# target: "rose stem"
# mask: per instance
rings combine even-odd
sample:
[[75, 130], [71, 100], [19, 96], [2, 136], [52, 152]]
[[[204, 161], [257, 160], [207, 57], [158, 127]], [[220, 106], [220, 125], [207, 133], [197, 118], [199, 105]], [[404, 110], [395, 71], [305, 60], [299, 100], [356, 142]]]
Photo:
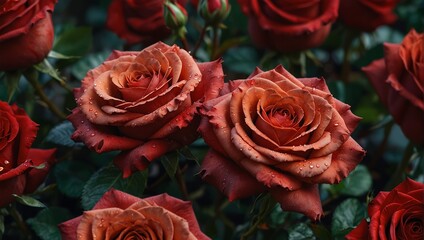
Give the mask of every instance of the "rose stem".
[[213, 27], [213, 42], [211, 54], [211, 60], [215, 60], [220, 56], [217, 56], [217, 52], [219, 43], [219, 27], [217, 26], [218, 27]]
[[34, 75], [30, 74], [25, 74], [25, 76], [26, 78], [33, 87], [43, 103], [45, 103], [50, 110], [58, 117], [62, 120], [66, 119], [66, 115], [58, 109], [56, 105], [52, 104], [54, 103], [50, 101], [43, 90], [42, 86], [38, 81]]
[[401, 162], [398, 166], [395, 172], [390, 180], [387, 184], [384, 189], [387, 190], [391, 190], [405, 179], [406, 168], [408, 167], [411, 157], [414, 151], [414, 146], [410, 141], [405, 149], [404, 154], [404, 155]]
[[183, 48], [187, 51], [189, 51], [189, 45], [187, 40], [186, 37], [181, 37], [180, 39], [183, 45]]
[[202, 29], [200, 33], [199, 39], [197, 41], [194, 48], [193, 48], [192, 52], [192, 56], [195, 57], [196, 57], [197, 52], [200, 46], [203, 41], [203, 39], [205, 36], [207, 27], [209, 26], [207, 25], [205, 25]]
[[343, 46], [343, 53], [344, 51], [342, 66], [341, 74], [341, 78], [344, 83], [348, 83], [349, 82], [350, 72], [350, 59], [352, 47], [353, 40], [357, 37], [357, 32], [350, 29], [348, 29], [345, 35], [345, 39]]
[[224, 195], [220, 194], [218, 194], [217, 200], [215, 204], [215, 218], [219, 218], [224, 224], [225, 225], [233, 231], [234, 231], [235, 227], [234, 223], [230, 221], [222, 211], [229, 203], [229, 202]]
[[392, 128], [394, 125], [394, 121], [390, 121], [385, 127], [384, 130], [384, 134], [383, 139], [375, 153], [371, 160], [369, 164], [369, 168], [372, 169], [374, 168], [379, 161], [387, 146], [387, 144]]
[[189, 195], [187, 189], [185, 181], [184, 182], [182, 171], [179, 166], [178, 166], [176, 170], [175, 176], [179, 187], [181, 192], [183, 196], [183, 200], [187, 200], [189, 199]]
[[265, 199], [262, 203], [262, 205], [265, 204], [265, 206], [262, 210], [261, 208], [264, 206], [261, 206], [257, 217], [255, 221], [247, 231], [243, 233], [240, 239], [243, 240], [247, 240], [249, 236], [250, 236], [256, 232], [258, 228], [258, 227], [271, 212], [273, 211], [276, 204], [276, 202], [273, 198], [268, 195], [268, 199]]
[[25, 236], [26, 239], [31, 239], [31, 233], [27, 225], [23, 219], [21, 215], [17, 210], [14, 204], [12, 203], [10, 206], [6, 207], [8, 211], [17, 224], [20, 229]]

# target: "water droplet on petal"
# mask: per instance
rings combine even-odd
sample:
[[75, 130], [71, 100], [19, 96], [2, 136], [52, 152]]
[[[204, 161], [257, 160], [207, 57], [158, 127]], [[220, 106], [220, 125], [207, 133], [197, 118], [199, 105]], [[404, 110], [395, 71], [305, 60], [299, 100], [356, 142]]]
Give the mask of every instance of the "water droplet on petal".
[[156, 148], [156, 144], [155, 146], [153, 143], [152, 148]]
[[310, 170], [311, 169], [315, 167], [313, 165], [309, 165]]
[[336, 127], [340, 125], [337, 123], [335, 123], [334, 126], [336, 126]]
[[6, 161], [5, 159], [4, 164], [8, 165], [10, 163], [7, 159]]
[[328, 163], [324, 163], [325, 166], [328, 166]]
[[84, 120], [81, 120], [81, 124], [84, 124]]
[[0, 167], [0, 172], [4, 170], [4, 167]]
[[315, 165], [317, 166], [315, 167], [320, 168], [320, 165], [318, 164]]
[[91, 133], [91, 136], [94, 137], [95, 135], [95, 133]]
[[89, 111], [93, 111], [93, 109], [91, 108], [89, 108]]

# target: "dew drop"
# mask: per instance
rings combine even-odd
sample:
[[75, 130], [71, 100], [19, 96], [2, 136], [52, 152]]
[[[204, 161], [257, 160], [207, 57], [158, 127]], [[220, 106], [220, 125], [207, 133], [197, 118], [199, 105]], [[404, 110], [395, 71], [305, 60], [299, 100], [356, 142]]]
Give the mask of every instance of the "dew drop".
[[89, 104], [92, 105], [94, 103], [91, 101], [89, 101]]
[[89, 108], [89, 111], [93, 111], [93, 109], [91, 108]]
[[313, 165], [309, 165], [309, 167], [311, 170], [314, 166]]
[[152, 148], [156, 148], [156, 144], [155, 146], [153, 143]]
[[84, 120], [81, 120], [81, 124], [84, 124]]
[[335, 123], [334, 126], [336, 126], [336, 127], [340, 125], [337, 123]]
[[4, 167], [0, 167], [0, 172], [4, 170]]
[[300, 166], [299, 171], [302, 171], [304, 169], [301, 167]]
[[94, 137], [95, 135], [95, 133], [91, 133], [91, 136]]
[[328, 166], [328, 163], [324, 163], [325, 166]]
[[4, 164], [8, 165], [10, 163], [7, 159], [6, 161], [5, 159]]
[[95, 113], [94, 111], [94, 115], [97, 116], [98, 114], [97, 110]]
[[275, 178], [275, 174], [272, 174], [271, 177], [274, 178]]
[[320, 168], [320, 165], [318, 164], [315, 165], [317, 166], [315, 167]]

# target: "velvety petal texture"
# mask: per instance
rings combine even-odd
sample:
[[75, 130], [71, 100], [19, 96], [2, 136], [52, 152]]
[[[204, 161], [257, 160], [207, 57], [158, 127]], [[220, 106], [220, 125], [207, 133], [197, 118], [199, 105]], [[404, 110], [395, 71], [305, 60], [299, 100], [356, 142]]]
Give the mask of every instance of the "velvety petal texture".
[[211, 239], [204, 235], [201, 231], [192, 208], [191, 203], [163, 194], [141, 199], [117, 190], [111, 189], [102, 196], [98, 203], [94, 206], [93, 210], [85, 211], [83, 215], [60, 224], [59, 227], [62, 235], [62, 239], [67, 240], [86, 239], [84, 240], [105, 239], [167, 239], [171, 240], [176, 239], [180, 240], [191, 239]]
[[338, 14], [339, 0], [292, 0], [270, 1], [246, 0], [238, 0], [243, 13], [248, 16], [249, 26], [249, 33], [252, 39], [253, 43], [260, 47], [283, 52], [299, 51], [318, 46], [323, 43], [329, 33], [331, 27], [331, 23], [335, 21]]
[[396, 123], [399, 124], [404, 134], [412, 141], [417, 144], [424, 146], [424, 107], [424, 34], [418, 34], [415, 30], [411, 30], [400, 44], [385, 43], [384, 47], [384, 58], [374, 61], [369, 65], [362, 69], [369, 79], [385, 107], [386, 106]]
[[76, 129], [72, 137], [75, 141], [82, 141], [91, 149], [99, 153], [117, 150], [122, 151], [115, 159], [115, 163], [123, 172], [124, 177], [128, 177], [132, 172], [145, 169], [150, 162], [162, 155], [179, 147], [189, 144], [198, 137], [197, 129], [200, 122], [200, 116], [198, 112], [202, 102], [215, 98], [223, 87], [223, 79], [222, 60], [217, 60], [212, 62], [198, 63], [191, 57], [189, 53], [175, 45], [170, 46], [160, 42], [146, 48], [139, 52], [125, 52], [115, 51], [104, 63], [88, 72], [82, 83], [81, 87], [74, 90], [75, 99], [78, 105], [68, 118]]
[[[171, 30], [166, 26], [163, 14], [164, 10], [164, 0], [112, 0], [109, 6], [106, 26], [129, 44], [134, 44], [141, 43], [145, 45], [149, 45], [161, 40], [163, 40], [171, 34]], [[183, 7], [187, 1], [185, 0], [178, 0], [177, 2]]]
[[370, 221], [363, 220], [357, 227], [346, 236], [347, 239], [354, 240], [373, 239], [371, 240], [386, 239], [413, 240], [419, 240], [423, 239], [424, 233], [424, 184], [408, 178], [389, 192], [380, 192], [370, 203], [368, 207], [368, 212]]
[[272, 70], [264, 72], [257, 68], [247, 79], [231, 81], [224, 86], [219, 97], [205, 102], [201, 111], [203, 116], [199, 129], [206, 143], [212, 148], [207, 154], [202, 164], [202, 178], [214, 185], [232, 200], [249, 196], [262, 192], [270, 192], [280, 203], [284, 210], [302, 212], [315, 221], [323, 215], [317, 185], [321, 183], [338, 183], [348, 175], [362, 159], [365, 152], [350, 135], [357, 125], [360, 119], [351, 112], [349, 106], [332, 97], [324, 79], [314, 78], [297, 79], [285, 70], [281, 65]]
[[30, 148], [35, 139], [38, 128], [37, 124], [33, 122], [23, 110], [15, 105], [10, 106], [5, 102], [0, 101], [0, 190], [0, 207], [3, 207], [13, 201], [13, 194], [20, 195], [33, 192], [42, 183], [49, 172], [50, 168], [55, 162], [55, 149], [42, 150]]
[[399, 0], [341, 0], [339, 10], [339, 19], [346, 25], [357, 30], [368, 32], [374, 31], [378, 26], [390, 24], [396, 21], [397, 17], [394, 13], [395, 6], [401, 1]]
[[6, 0], [0, 2], [0, 71], [22, 69], [28, 68], [44, 59], [52, 47], [53, 43], [54, 33], [51, 15], [57, 0]]

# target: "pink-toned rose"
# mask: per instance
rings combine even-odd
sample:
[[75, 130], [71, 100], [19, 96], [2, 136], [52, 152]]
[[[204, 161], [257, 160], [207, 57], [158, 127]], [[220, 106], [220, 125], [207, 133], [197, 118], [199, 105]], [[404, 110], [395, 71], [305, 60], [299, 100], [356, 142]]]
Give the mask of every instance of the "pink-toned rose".
[[57, 0], [7, 0], [0, 2], [0, 71], [8, 70], [25, 69], [41, 61], [45, 58], [52, 47], [54, 36], [54, 32], [51, 17], [51, 13]]
[[380, 99], [387, 108], [397, 124], [399, 124], [404, 134], [412, 141], [417, 144], [424, 145], [424, 48], [424, 34], [418, 34], [415, 30], [411, 30], [405, 37], [401, 44], [384, 43], [384, 49], [385, 53], [383, 59], [376, 60], [369, 65], [363, 68], [363, 70], [371, 82]]
[[[164, 11], [164, 4], [165, 0], [112, 0], [109, 6], [106, 26], [129, 44], [134, 44], [141, 43], [145, 45], [149, 45], [161, 40], [163, 40], [171, 34], [171, 30], [166, 26], [163, 13]], [[187, 0], [178, 0], [179, 5], [183, 6], [186, 4]]]
[[102, 64], [89, 72], [82, 82], [81, 88], [75, 89], [75, 97], [78, 105], [73, 111], [69, 118], [76, 129], [72, 137], [75, 140], [84, 142], [89, 148], [99, 153], [116, 150], [122, 151], [115, 159], [115, 163], [123, 172], [124, 177], [130, 176], [132, 172], [145, 169], [149, 162], [168, 152], [192, 142], [198, 137], [197, 128], [200, 121], [198, 110], [203, 101], [215, 98], [218, 94], [223, 85], [223, 74], [221, 60], [203, 63], [197, 63], [188, 52], [175, 45], [170, 46], [160, 42], [150, 46], [139, 52], [126, 52], [114, 51], [110, 57]]
[[315, 221], [323, 214], [318, 189], [318, 183], [338, 183], [350, 173], [363, 158], [365, 152], [350, 135], [354, 130], [360, 119], [350, 111], [350, 106], [333, 98], [328, 89], [324, 79], [314, 78], [297, 79], [280, 66], [272, 70], [264, 72], [257, 70], [245, 80], [237, 80], [226, 84], [221, 92], [221, 96], [205, 103], [202, 120], [199, 129], [205, 141], [212, 148], [207, 154], [202, 164], [202, 178], [214, 185], [232, 200], [249, 196], [263, 192], [269, 192], [281, 205], [284, 210], [302, 212]]
[[314, 0], [292, 0], [270, 1], [244, 0], [238, 0], [244, 14], [248, 15], [249, 25], [249, 33], [254, 43], [258, 46], [264, 48], [285, 52], [299, 51], [318, 46], [323, 43], [329, 33], [331, 27], [331, 23], [336, 20], [338, 12], [339, 0], [324, 0], [320, 1]]
[[50, 167], [54, 164], [55, 160], [54, 156], [55, 149], [44, 150], [31, 148], [32, 143], [35, 139], [38, 128], [37, 124], [33, 122], [23, 110], [15, 105], [10, 106], [5, 102], [0, 101], [0, 190], [0, 209], [14, 200], [12, 194], [20, 195], [33, 192], [42, 183], [49, 172]]
[[410, 240], [422, 240], [424, 235], [424, 184], [408, 178], [390, 192], [380, 192], [370, 203], [368, 207], [368, 212], [370, 219], [369, 224], [365, 219], [352, 231], [345, 238], [349, 240], [372, 240], [387, 239]]
[[395, 7], [399, 0], [340, 0], [339, 16], [340, 20], [346, 25], [355, 29], [368, 32], [374, 31], [379, 26], [393, 23], [397, 18], [393, 12]]
[[133, 196], [117, 190], [112, 189], [105, 193], [91, 211], [85, 211], [83, 215], [60, 224], [59, 226], [63, 240], [71, 240], [82, 239], [86, 240], [99, 239], [178, 239], [182, 240], [197, 239], [210, 239], [202, 233], [198, 224], [190, 202], [186, 202], [168, 195], [163, 194], [142, 199]]

